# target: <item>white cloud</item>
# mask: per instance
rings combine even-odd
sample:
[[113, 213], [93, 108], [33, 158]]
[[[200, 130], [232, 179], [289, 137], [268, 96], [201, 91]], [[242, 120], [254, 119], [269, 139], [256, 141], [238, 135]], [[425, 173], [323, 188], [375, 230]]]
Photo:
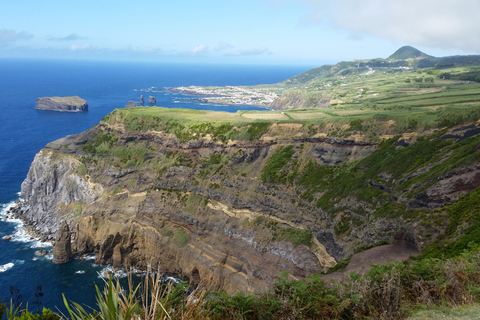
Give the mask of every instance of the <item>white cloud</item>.
[[[480, 10], [480, 1], [474, 0], [346, 0], [328, 1], [324, 0], [303, 0], [303, 3], [311, 7], [312, 11], [303, 21], [307, 23], [316, 23], [328, 21], [338, 27], [349, 30], [356, 34], [367, 34], [393, 41], [398, 41], [408, 44], [435, 47], [445, 49], [458, 49], [466, 51], [480, 52], [480, 25], [478, 21], [478, 14]], [[286, 0], [281, 1], [285, 4]]]
[[74, 51], [88, 51], [93, 49], [93, 46], [89, 43], [88, 43], [81, 45], [77, 44], [73, 44], [67, 48], [69, 49], [67, 50]]
[[199, 45], [192, 49], [192, 53], [194, 54], [198, 54], [203, 52], [207, 52], [205, 51], [209, 48], [206, 45], [202, 44], [200, 45]]
[[0, 29], [0, 45], [6, 45], [10, 44], [19, 40], [28, 40], [34, 37], [30, 34], [24, 31], [18, 32], [15, 31], [10, 29]]
[[47, 40], [51, 41], [76, 41], [85, 39], [86, 38], [82, 37], [75, 33], [72, 33], [72, 34], [62, 37], [52, 37]]
[[250, 56], [254, 55], [271, 54], [271, 53], [268, 48], [252, 48], [254, 49], [239, 50], [231, 52], [226, 53], [223, 55], [228, 56]]

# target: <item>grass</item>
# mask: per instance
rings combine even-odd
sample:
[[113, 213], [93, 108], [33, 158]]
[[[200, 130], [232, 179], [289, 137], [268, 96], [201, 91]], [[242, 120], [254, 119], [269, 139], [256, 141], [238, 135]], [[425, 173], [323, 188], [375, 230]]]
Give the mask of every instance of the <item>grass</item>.
[[410, 316], [405, 319], [412, 320], [435, 320], [439, 319], [458, 320], [465, 320], [480, 319], [480, 306], [476, 304], [471, 305], [452, 308], [441, 307], [428, 310], [423, 310], [416, 312]]
[[293, 144], [288, 146], [279, 148], [271, 158], [267, 164], [264, 168], [261, 177], [263, 183], [269, 182], [284, 183], [286, 182], [288, 177], [282, 169], [291, 159], [292, 156], [295, 152], [293, 148]]

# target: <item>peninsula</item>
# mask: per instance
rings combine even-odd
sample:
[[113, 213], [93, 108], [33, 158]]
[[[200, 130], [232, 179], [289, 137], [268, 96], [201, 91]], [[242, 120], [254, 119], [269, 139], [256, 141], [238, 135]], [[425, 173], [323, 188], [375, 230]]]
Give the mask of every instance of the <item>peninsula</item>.
[[84, 111], [88, 111], [88, 106], [86, 101], [78, 96], [58, 97], [43, 97], [37, 98], [36, 109], [43, 110], [60, 111], [77, 112]]

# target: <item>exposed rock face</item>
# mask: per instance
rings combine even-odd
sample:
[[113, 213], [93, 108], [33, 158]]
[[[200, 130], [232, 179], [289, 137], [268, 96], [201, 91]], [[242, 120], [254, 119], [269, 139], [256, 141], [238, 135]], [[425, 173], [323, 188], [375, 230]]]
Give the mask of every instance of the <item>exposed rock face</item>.
[[91, 203], [100, 197], [103, 192], [103, 187], [99, 184], [93, 183], [88, 180], [88, 177], [79, 175], [75, 170], [82, 165], [80, 161], [73, 157], [60, 155], [45, 149], [36, 155], [26, 179], [22, 184], [20, 197], [24, 201], [22, 205], [18, 210], [32, 229], [37, 233], [43, 235], [44, 239], [55, 240], [55, 233], [60, 229], [61, 221], [56, 214], [60, 207], [71, 208], [82, 203]]
[[142, 94], [140, 97], [140, 104], [144, 104], [144, 97]]
[[55, 242], [55, 246], [53, 250], [53, 258], [52, 262], [57, 264], [61, 264], [69, 262], [72, 256], [71, 243], [71, 237], [70, 230], [68, 225], [65, 220], [61, 226], [59, 231], [57, 233]]
[[151, 104], [155, 104], [156, 102], [156, 97], [152, 96], [149, 96], [149, 103]]
[[[319, 188], [312, 196], [302, 182], [284, 183], [262, 181], [262, 174], [272, 157], [288, 147], [293, 152], [285, 174], [290, 179], [299, 178], [306, 167], [323, 166], [322, 175], [368, 157], [378, 148], [377, 143], [355, 136], [345, 137], [303, 136], [300, 124], [272, 124], [259, 139], [221, 142], [206, 135], [184, 142], [171, 133], [152, 131], [127, 131], [120, 116], [118, 122], [104, 122], [81, 134], [66, 137], [51, 143], [35, 157], [27, 177], [22, 185], [21, 202], [17, 211], [39, 233], [51, 240], [65, 216], [72, 232], [72, 249], [80, 253], [96, 252], [96, 264], [112, 264], [116, 267], [130, 267], [145, 268], [149, 265], [164, 272], [177, 273], [208, 289], [232, 292], [265, 290], [283, 270], [299, 278], [327, 269], [339, 261], [352, 256], [356, 247], [395, 240], [395, 246], [414, 251], [420, 247], [412, 220], [401, 216], [379, 216], [375, 214], [374, 205], [349, 194], [336, 201], [331, 212], [326, 211], [318, 204], [327, 190]], [[448, 203], [477, 184], [477, 164], [447, 172], [424, 188], [427, 195], [418, 205], [428, 209], [438, 196]], [[367, 182], [370, 190], [382, 190], [381, 197], [407, 202], [413, 199], [402, 199], [403, 191], [393, 191], [381, 183], [402, 184], [386, 175]], [[112, 142], [112, 149], [128, 148], [131, 152], [124, 160], [115, 154], [91, 153], [81, 146], [93, 146], [99, 138]], [[419, 172], [408, 173], [405, 179], [410, 179]], [[315, 176], [321, 185], [323, 176]], [[345, 224], [349, 232], [342, 231]]]
[[137, 107], [138, 105], [137, 103], [131, 100], [129, 101], [128, 101], [125, 107]]
[[42, 110], [61, 111], [77, 112], [80, 111], [88, 111], [88, 106], [86, 100], [83, 99], [77, 96], [70, 96], [68, 97], [45, 97], [37, 98], [36, 109]]

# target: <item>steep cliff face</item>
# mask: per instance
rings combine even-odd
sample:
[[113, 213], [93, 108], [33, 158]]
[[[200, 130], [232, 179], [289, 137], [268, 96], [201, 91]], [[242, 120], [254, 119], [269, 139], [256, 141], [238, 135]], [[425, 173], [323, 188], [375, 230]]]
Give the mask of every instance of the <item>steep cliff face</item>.
[[[269, 286], [282, 271], [288, 271], [295, 277], [303, 277], [325, 270], [351, 255], [359, 247], [392, 240], [407, 227], [412, 231], [409, 240], [415, 246], [429, 242], [418, 233], [419, 227], [415, 218], [437, 203], [448, 204], [478, 185], [476, 160], [466, 161], [460, 165], [450, 163], [462, 148], [475, 148], [480, 142], [476, 135], [464, 140], [464, 133], [455, 136], [403, 143], [399, 138], [378, 143], [361, 136], [329, 137], [319, 134], [307, 136], [303, 124], [271, 124], [255, 139], [226, 139], [210, 134], [189, 133], [190, 139], [164, 131], [148, 129], [134, 130], [123, 116], [113, 113], [104, 122], [81, 134], [64, 138], [50, 144], [36, 156], [22, 189], [20, 212], [36, 231], [51, 239], [63, 220], [67, 220], [73, 233], [72, 248], [77, 253], [95, 252], [97, 264], [112, 264], [116, 267], [158, 267], [161, 271], [181, 274], [205, 288], [230, 292], [263, 290]], [[425, 153], [427, 143], [437, 143], [435, 152]], [[400, 165], [382, 167], [381, 162], [399, 160]], [[456, 142], [465, 140], [463, 145], [452, 149]]]
[[99, 184], [89, 181], [88, 176], [79, 176], [76, 170], [81, 164], [75, 157], [59, 154], [45, 149], [36, 155], [28, 174], [21, 187], [22, 211], [22, 215], [30, 225], [34, 231], [43, 236], [49, 240], [55, 240], [55, 233], [59, 230], [62, 220], [59, 214], [62, 207], [66, 207], [75, 203], [91, 203], [100, 197], [103, 192], [103, 187]]

